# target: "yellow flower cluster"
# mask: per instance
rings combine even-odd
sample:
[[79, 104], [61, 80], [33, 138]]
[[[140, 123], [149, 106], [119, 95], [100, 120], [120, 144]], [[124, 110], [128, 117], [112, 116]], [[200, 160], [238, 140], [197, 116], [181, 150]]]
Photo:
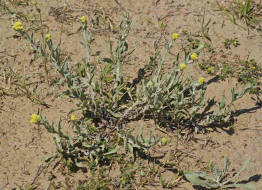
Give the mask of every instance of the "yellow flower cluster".
[[148, 87], [151, 87], [153, 85], [152, 81], [149, 81], [147, 84]]
[[161, 140], [161, 144], [164, 145], [168, 144], [167, 143], [167, 140], [164, 136]]
[[192, 60], [197, 60], [198, 58], [198, 57], [197, 53], [193, 53], [193, 55], [192, 53], [190, 57], [191, 59]]
[[23, 31], [24, 28], [23, 27], [22, 23], [19, 21], [15, 22], [13, 25], [13, 29], [16, 31]]
[[198, 80], [199, 85], [202, 85], [205, 81], [206, 80], [202, 77], [201, 76]]
[[182, 69], [182, 71], [186, 69], [186, 64], [185, 63], [180, 63], [179, 65], [181, 71]]
[[48, 32], [48, 34], [46, 34], [45, 39], [46, 43], [47, 42], [51, 40], [51, 36]]
[[177, 33], [173, 33], [172, 35], [172, 39], [175, 40], [179, 37], [179, 34]]
[[235, 47], [236, 46], [239, 45], [239, 42], [236, 40], [235, 39], [233, 43]]
[[32, 114], [30, 119], [30, 123], [35, 124], [39, 122], [40, 118], [40, 116], [36, 114]]
[[75, 115], [71, 115], [71, 119], [70, 117], [71, 121], [75, 121], [77, 119]]
[[82, 16], [80, 19], [81, 22], [84, 23], [86, 22], [86, 16]]

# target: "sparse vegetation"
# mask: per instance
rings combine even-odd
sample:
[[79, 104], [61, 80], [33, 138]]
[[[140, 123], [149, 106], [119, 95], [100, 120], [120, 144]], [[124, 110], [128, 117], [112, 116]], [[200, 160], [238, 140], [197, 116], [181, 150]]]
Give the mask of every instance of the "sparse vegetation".
[[[240, 114], [258, 109], [261, 92], [261, 62], [249, 55], [244, 60], [242, 56], [231, 56], [233, 51], [244, 45], [239, 35], [226, 36], [218, 42], [213, 41], [214, 32], [212, 28], [217, 18], [210, 17], [209, 9], [201, 7], [202, 13], [195, 16], [201, 16], [199, 28], [171, 27], [169, 16], [173, 19], [172, 11], [160, 16], [145, 15], [138, 19], [125, 2], [115, 0], [114, 9], [110, 6], [99, 9], [100, 5], [90, 6], [92, 2], [82, 1], [83, 10], [76, 4], [65, 3], [60, 7], [50, 7], [49, 11], [42, 11], [45, 2], [19, 1], [2, 0], [0, 15], [5, 15], [9, 30], [14, 31], [6, 40], [17, 44], [16, 54], [8, 54], [6, 50], [0, 49], [0, 98], [9, 100], [0, 105], [0, 110], [11, 100], [18, 100], [22, 111], [16, 113], [11, 111], [19, 108], [10, 108], [8, 113], [16, 115], [7, 122], [11, 131], [16, 122], [17, 114], [23, 115], [25, 111], [29, 117], [18, 121], [26, 125], [15, 132], [16, 138], [20, 138], [19, 133], [28, 133], [33, 136], [24, 137], [25, 148], [30, 148], [30, 156], [34, 155], [34, 149], [40, 147], [45, 158], [37, 160], [41, 164], [36, 171], [29, 173], [26, 168], [27, 163], [23, 165], [23, 174], [30, 176], [32, 181], [14, 181], [17, 189], [38, 189], [43, 184], [37, 182], [38, 177], [42, 176], [47, 189], [75, 189], [79, 190], [98, 189], [177, 189], [181, 188], [208, 189], [225, 189], [236, 188], [257, 189], [251, 180], [245, 181], [238, 180], [239, 175], [248, 165], [250, 158], [237, 173], [228, 169], [229, 161], [225, 159], [224, 169], [214, 168], [214, 163], [203, 169], [203, 165], [211, 159], [202, 153], [208, 145], [215, 151], [217, 145], [223, 146], [227, 143], [213, 142], [209, 135], [222, 130], [232, 135], [237, 125], [236, 120]], [[256, 3], [250, 0], [234, 0], [228, 4], [217, 2], [219, 9], [231, 17], [234, 24], [242, 25], [236, 20], [241, 20], [249, 28], [258, 28], [260, 12]], [[149, 6], [154, 7], [163, 6], [169, 10], [185, 11], [183, 7], [174, 2], [153, 1]], [[234, 103], [245, 97], [249, 100], [256, 96], [256, 107], [249, 109], [241, 109]], [[224, 92], [218, 90], [210, 92], [210, 87], [226, 80], [235, 80], [236, 84], [226, 87]], [[31, 108], [24, 109], [22, 105], [28, 98]], [[0, 129], [0, 137], [4, 137], [8, 131]], [[59, 23], [59, 26], [49, 26], [49, 22]], [[194, 148], [194, 144], [201, 144], [201, 148]], [[7, 176], [5, 188], [10, 186]], [[14, 153], [20, 148], [15, 143]], [[135, 21], [147, 28], [138, 27]], [[70, 104], [65, 110], [62, 104]], [[59, 111], [48, 112], [57, 107]], [[46, 139], [46, 144], [41, 141], [42, 137]], [[191, 151], [199, 151], [199, 156]], [[251, 175], [249, 170], [245, 177]], [[202, 170], [196, 173], [191, 170]]]
[[261, 2], [256, 4], [254, 1], [250, 0], [233, 0], [228, 7], [221, 5], [221, 3], [217, 1], [217, 3], [219, 10], [223, 11], [226, 15], [228, 15], [233, 23], [243, 27], [242, 24], [237, 21], [238, 20], [242, 21], [247, 27], [251, 27], [257, 29], [258, 29], [257, 25], [256, 24], [260, 22], [259, 16], [261, 16]]

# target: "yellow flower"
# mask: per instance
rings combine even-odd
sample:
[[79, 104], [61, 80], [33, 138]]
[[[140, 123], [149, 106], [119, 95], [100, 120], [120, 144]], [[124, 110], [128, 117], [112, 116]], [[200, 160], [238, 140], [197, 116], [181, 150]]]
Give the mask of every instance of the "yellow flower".
[[102, 187], [105, 188], [106, 187], [106, 183], [102, 183]]
[[204, 44], [200, 44], [202, 45], [199, 46], [201, 49], [204, 48]]
[[175, 40], [179, 37], [179, 34], [177, 33], [173, 33], [172, 35], [172, 39]]
[[80, 19], [81, 22], [84, 23], [86, 22], [86, 16], [82, 16]]
[[190, 58], [193, 60], [197, 60], [198, 59], [198, 55], [196, 53], [192, 53], [194, 54], [191, 54]]
[[39, 122], [40, 118], [40, 116], [36, 114], [32, 114], [31, 116], [30, 123], [35, 124]]
[[233, 43], [235, 47], [239, 45], [239, 42], [236, 40], [235, 39]]
[[52, 36], [48, 33], [47, 35], [46, 33], [45, 40], [46, 42], [50, 41], [51, 37]]
[[186, 64], [184, 63], [180, 63], [179, 68], [180, 66], [180, 70], [182, 70], [182, 71], [186, 69]]
[[251, 68], [255, 70], [257, 68], [255, 66], [251, 66]]
[[75, 121], [77, 119], [75, 115], [71, 115], [71, 119], [70, 117], [71, 121]]
[[23, 27], [22, 23], [19, 21], [18, 21], [14, 23], [13, 28], [15, 31], [23, 31], [24, 28]]
[[148, 87], [151, 87], [153, 85], [152, 81], [149, 81], [147, 84]]
[[206, 70], [210, 73], [212, 72], [210, 71], [212, 71], [210, 67]]
[[73, 161], [69, 158], [66, 162], [68, 167], [71, 167], [73, 163]]
[[164, 136], [161, 140], [161, 144], [164, 145], [168, 144], [167, 143], [167, 140]]
[[206, 80], [202, 77], [201, 76], [198, 80], [199, 85], [202, 85], [205, 81]]

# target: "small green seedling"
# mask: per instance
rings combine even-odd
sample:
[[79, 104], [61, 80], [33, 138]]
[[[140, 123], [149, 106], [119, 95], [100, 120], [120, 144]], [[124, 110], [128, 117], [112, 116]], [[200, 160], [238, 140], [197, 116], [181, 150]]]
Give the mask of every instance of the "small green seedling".
[[214, 172], [214, 167], [215, 167], [213, 162], [211, 162], [209, 170], [209, 173], [208, 173], [201, 171], [195, 172], [191, 171], [185, 172], [184, 173], [185, 178], [194, 185], [204, 187], [210, 189], [218, 189], [237, 188], [237, 187], [246, 189], [251, 190], [256, 190], [255, 186], [249, 183], [243, 183], [233, 182], [233, 180], [237, 178], [242, 171], [248, 166], [250, 159], [247, 159], [244, 163], [242, 167], [236, 174], [229, 178], [228, 170], [229, 160], [225, 158], [224, 167], [222, 171], [217, 167], [216, 168]]

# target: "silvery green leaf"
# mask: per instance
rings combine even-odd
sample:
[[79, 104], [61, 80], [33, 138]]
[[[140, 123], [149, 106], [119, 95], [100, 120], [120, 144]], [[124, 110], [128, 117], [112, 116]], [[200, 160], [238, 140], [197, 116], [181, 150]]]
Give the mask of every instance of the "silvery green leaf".
[[55, 158], [57, 156], [51, 155], [53, 156], [48, 156], [44, 158], [45, 162], [48, 162]]
[[235, 89], [233, 87], [231, 90], [231, 103], [232, 103], [236, 100], [237, 94], [236, 92], [235, 94]]
[[123, 116], [121, 114], [113, 112], [114, 111], [108, 110], [107, 110], [110, 114], [116, 118], [121, 118]]
[[234, 184], [224, 185], [223, 188], [237, 188], [237, 187], [246, 189], [251, 190], [256, 190], [256, 186], [253, 185], [253, 184], [247, 183], [249, 184]]
[[213, 172], [214, 168], [214, 162], [212, 160], [209, 167], [209, 171], [212, 172]]
[[92, 146], [92, 145], [85, 142], [81, 144], [83, 145], [82, 146], [87, 148], [91, 148]]
[[136, 141], [134, 137], [130, 135], [126, 138], [128, 138], [128, 143], [133, 144], [135, 144]]
[[224, 167], [222, 171], [221, 178], [224, 178], [226, 174], [229, 163], [229, 162], [228, 158], [225, 158], [224, 163]]
[[230, 182], [237, 177], [238, 177], [241, 172], [248, 166], [250, 159], [249, 157], [243, 164], [242, 168], [238, 171], [236, 175], [233, 176], [233, 177], [222, 183], [224, 185]]
[[85, 164], [82, 162], [75, 162], [75, 165], [80, 168], [85, 167]]
[[218, 167], [216, 167], [216, 172], [215, 170], [216, 174], [216, 181], [219, 182], [220, 182], [220, 179], [221, 175], [220, 171]]
[[129, 151], [133, 154], [134, 150], [133, 152], [133, 145], [132, 147], [129, 143], [128, 146]]
[[147, 143], [148, 145], [152, 143], [152, 131], [150, 129], [149, 133], [149, 137], [147, 139]]
[[118, 146], [115, 147], [115, 148], [108, 152], [103, 155], [107, 156], [105, 155], [111, 155], [117, 153], [117, 151], [118, 151], [120, 147]]
[[216, 184], [209, 183], [208, 181], [204, 179], [200, 179], [200, 177], [203, 178], [207, 176], [205, 173], [201, 172], [185, 172], [184, 174], [185, 178], [189, 181], [194, 185], [197, 185], [208, 188], [210, 187], [213, 188], [217, 188], [220, 187]]
[[222, 99], [220, 105], [220, 109], [221, 109], [225, 108], [225, 95], [223, 93]]
[[63, 150], [61, 144], [61, 138], [57, 135], [55, 135], [54, 138], [56, 145], [58, 153], [59, 152], [63, 152]]
[[140, 126], [139, 135], [137, 136], [142, 136], [143, 134], [144, 125], [143, 124], [141, 128]]

